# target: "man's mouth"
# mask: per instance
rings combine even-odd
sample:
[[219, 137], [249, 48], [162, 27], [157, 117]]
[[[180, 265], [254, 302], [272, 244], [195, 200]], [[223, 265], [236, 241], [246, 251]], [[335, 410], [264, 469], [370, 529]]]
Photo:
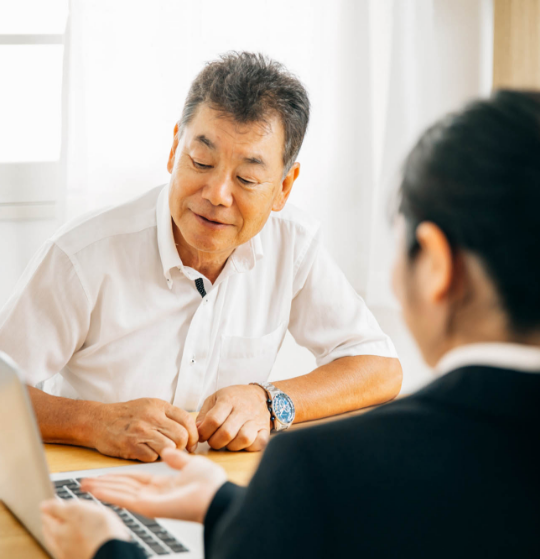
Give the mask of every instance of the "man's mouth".
[[200, 214], [193, 212], [198, 221], [204, 224], [205, 225], [215, 228], [224, 228], [230, 225], [230, 224], [222, 222]]
[[225, 223], [215, 220], [211, 219], [200, 214], [196, 214], [200, 217], [206, 221], [210, 222], [211, 223], [217, 224], [226, 225]]

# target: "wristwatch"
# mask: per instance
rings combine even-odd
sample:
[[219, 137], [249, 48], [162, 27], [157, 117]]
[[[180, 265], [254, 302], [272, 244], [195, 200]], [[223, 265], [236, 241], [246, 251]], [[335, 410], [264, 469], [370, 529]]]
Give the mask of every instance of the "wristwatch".
[[259, 386], [265, 390], [267, 394], [267, 399], [268, 409], [271, 415], [275, 431], [287, 430], [293, 422], [295, 417], [295, 407], [290, 397], [270, 383], [250, 383]]

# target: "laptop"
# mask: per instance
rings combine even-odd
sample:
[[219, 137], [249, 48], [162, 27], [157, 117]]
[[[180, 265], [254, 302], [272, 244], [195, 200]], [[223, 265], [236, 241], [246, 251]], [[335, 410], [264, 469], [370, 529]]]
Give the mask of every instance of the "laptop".
[[64, 500], [81, 499], [109, 508], [117, 514], [129, 530], [133, 541], [148, 557], [158, 557], [190, 559], [200, 559], [204, 558], [203, 545], [203, 528], [200, 524], [173, 520], [147, 518], [111, 504], [100, 502], [91, 495], [80, 490], [79, 480], [84, 477], [92, 477], [112, 473], [126, 473], [137, 471], [169, 475], [174, 475], [175, 471], [162, 462], [147, 464], [138, 464], [122, 467], [95, 469], [50, 474], [48, 468], [36, 419], [19, 370], [14, 362], [6, 354], [0, 353], [0, 499], [50, 555], [55, 556], [47, 547], [42, 534], [40, 504], [44, 500], [56, 497]]

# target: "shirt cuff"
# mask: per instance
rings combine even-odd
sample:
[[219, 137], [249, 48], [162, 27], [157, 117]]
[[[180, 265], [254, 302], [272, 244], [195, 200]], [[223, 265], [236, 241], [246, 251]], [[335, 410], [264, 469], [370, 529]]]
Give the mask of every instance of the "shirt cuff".
[[343, 357], [369, 356], [373, 356], [389, 358], [399, 358], [394, 346], [390, 339], [388, 338], [384, 340], [367, 342], [363, 342], [351, 347], [339, 347], [323, 357], [316, 359], [317, 367], [323, 366]]
[[106, 542], [98, 549], [93, 559], [116, 559], [120, 558], [125, 559], [145, 559], [145, 554], [132, 543], [127, 541], [113, 539]]
[[230, 482], [225, 482], [217, 492], [214, 497], [205, 516], [204, 523], [204, 542], [205, 550], [209, 549], [211, 540], [217, 524], [229, 508], [231, 504], [236, 498], [244, 493], [246, 489]]

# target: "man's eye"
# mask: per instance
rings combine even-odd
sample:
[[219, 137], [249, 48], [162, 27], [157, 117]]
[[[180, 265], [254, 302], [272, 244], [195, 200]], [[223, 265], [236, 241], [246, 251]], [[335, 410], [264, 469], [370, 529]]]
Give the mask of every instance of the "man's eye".
[[198, 162], [194, 160], [193, 159], [193, 163], [196, 168], [201, 169], [209, 169], [213, 167], [210, 165], [206, 165]]
[[242, 177], [238, 177], [239, 181], [243, 184], [249, 186], [255, 185], [256, 184], [255, 182], [244, 179]]

